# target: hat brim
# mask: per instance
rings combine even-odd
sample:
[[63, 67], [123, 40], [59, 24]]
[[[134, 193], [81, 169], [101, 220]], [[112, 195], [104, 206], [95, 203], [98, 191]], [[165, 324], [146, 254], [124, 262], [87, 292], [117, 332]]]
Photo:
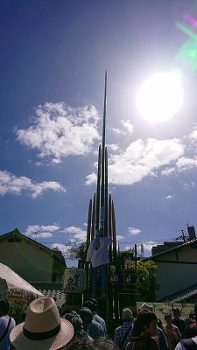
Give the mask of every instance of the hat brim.
[[24, 323], [22, 323], [13, 328], [10, 334], [10, 340], [13, 345], [16, 349], [25, 350], [36, 350], [34, 349], [40, 350], [38, 349], [47, 350], [56, 350], [64, 346], [70, 342], [74, 335], [74, 329], [72, 325], [69, 321], [62, 319], [61, 320], [61, 328], [57, 335], [53, 336], [53, 337], [43, 340], [32, 340], [27, 338], [23, 333], [23, 329]]

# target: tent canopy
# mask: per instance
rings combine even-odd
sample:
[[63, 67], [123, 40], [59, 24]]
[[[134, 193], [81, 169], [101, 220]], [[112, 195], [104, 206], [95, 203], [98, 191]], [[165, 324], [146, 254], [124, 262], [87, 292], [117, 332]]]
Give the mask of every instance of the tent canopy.
[[44, 295], [40, 292], [29, 283], [26, 281], [7, 266], [1, 263], [0, 264], [0, 297], [4, 297], [7, 293], [7, 295], [11, 294], [15, 294], [23, 296], [31, 296], [36, 297]]

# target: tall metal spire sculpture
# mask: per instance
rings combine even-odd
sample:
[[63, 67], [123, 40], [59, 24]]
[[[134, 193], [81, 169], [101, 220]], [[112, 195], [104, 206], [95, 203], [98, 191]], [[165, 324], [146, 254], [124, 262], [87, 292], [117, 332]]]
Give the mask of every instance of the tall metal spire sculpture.
[[110, 194], [108, 192], [108, 155], [107, 148], [105, 143], [106, 139], [106, 123], [107, 101], [107, 71], [105, 72], [104, 95], [103, 120], [102, 133], [102, 142], [99, 146], [98, 157], [97, 184], [96, 194], [94, 194], [94, 198], [90, 200], [89, 205], [88, 217], [87, 238], [87, 246], [96, 236], [96, 235], [105, 237], [112, 236], [112, 247], [110, 248], [110, 252], [111, 264], [115, 260], [117, 252], [116, 251], [116, 230], [115, 215], [114, 204]]

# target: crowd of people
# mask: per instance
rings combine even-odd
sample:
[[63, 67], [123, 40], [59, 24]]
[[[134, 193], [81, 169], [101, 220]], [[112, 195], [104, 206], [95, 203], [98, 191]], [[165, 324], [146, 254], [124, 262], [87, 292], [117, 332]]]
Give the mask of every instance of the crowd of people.
[[9, 314], [9, 302], [6, 300], [0, 300], [0, 350], [9, 350], [13, 349], [20, 350], [122, 350], [192, 350], [197, 349], [197, 304], [186, 320], [181, 319], [179, 309], [173, 309], [173, 314], [169, 313], [165, 315], [165, 320], [162, 324], [149, 305], [144, 304], [138, 311], [138, 315], [134, 318], [131, 310], [129, 307], [122, 309], [122, 323], [118, 327], [114, 329], [113, 333], [109, 336], [105, 320], [98, 314], [97, 307], [97, 300], [93, 298], [84, 302], [78, 312], [74, 311], [64, 313], [60, 315], [58, 308], [54, 299], [47, 297], [41, 297], [32, 301], [28, 306], [24, 322], [16, 325], [14, 320]]

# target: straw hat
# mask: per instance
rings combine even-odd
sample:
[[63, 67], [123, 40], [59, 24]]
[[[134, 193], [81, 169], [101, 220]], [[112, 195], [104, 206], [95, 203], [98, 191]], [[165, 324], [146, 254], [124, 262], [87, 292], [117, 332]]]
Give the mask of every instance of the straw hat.
[[148, 313], [152, 313], [153, 311], [153, 307], [150, 305], [146, 303], [144, 303], [140, 306], [142, 307], [139, 307], [139, 312], [142, 313], [147, 312]]
[[61, 318], [57, 307], [55, 302], [52, 298], [46, 297], [41, 297], [31, 302], [27, 310], [25, 322], [20, 324], [13, 328], [10, 334], [10, 338], [11, 342], [16, 349], [21, 350], [57, 350], [65, 345], [70, 342], [74, 335], [74, 328], [70, 322]]

